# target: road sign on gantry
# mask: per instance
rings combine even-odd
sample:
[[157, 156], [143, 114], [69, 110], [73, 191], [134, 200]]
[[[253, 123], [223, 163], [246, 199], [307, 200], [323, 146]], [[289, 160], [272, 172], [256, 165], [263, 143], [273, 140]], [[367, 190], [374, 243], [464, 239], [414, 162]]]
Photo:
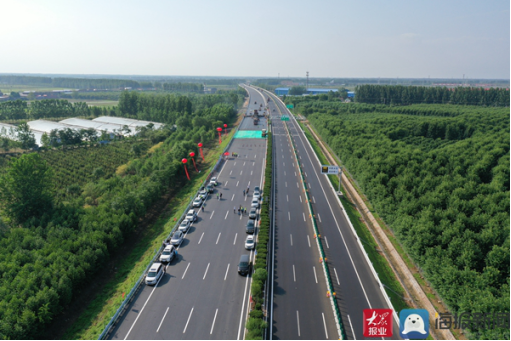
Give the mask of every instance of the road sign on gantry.
[[335, 174], [335, 175], [339, 174], [339, 168], [338, 166], [330, 165], [322, 165], [321, 168], [321, 173], [324, 174]]
[[289, 116], [287, 115], [282, 115], [281, 117], [281, 121], [289, 121]]
[[294, 107], [294, 105], [293, 104], [290, 104], [286, 105], [286, 108], [291, 109], [295, 108]]

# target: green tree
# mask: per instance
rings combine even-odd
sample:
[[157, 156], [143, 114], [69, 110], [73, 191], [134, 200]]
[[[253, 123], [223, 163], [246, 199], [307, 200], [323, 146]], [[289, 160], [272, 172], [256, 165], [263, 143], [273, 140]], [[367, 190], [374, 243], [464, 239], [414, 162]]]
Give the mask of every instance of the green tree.
[[294, 86], [290, 89], [289, 94], [292, 95], [303, 95], [306, 91], [305, 87], [301, 86]]
[[35, 146], [35, 137], [33, 133], [31, 132], [29, 127], [27, 123], [26, 122], [22, 122], [15, 130], [18, 141], [21, 142], [22, 146], [23, 149], [27, 149], [31, 148]]
[[0, 204], [11, 219], [18, 223], [22, 223], [32, 217], [38, 217], [51, 209], [53, 201], [52, 191], [53, 185], [53, 175], [52, 170], [47, 164], [37, 153], [33, 153], [23, 155], [13, 161], [8, 169], [0, 178]]

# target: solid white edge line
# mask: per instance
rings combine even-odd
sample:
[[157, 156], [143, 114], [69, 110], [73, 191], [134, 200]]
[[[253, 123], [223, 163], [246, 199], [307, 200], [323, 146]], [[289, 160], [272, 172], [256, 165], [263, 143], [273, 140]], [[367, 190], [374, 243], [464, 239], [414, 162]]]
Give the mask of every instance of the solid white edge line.
[[160, 328], [161, 328], [161, 326], [165, 318], [167, 313], [168, 313], [169, 307], [167, 307], [166, 311], [160, 323], [156, 332], [158, 333]]
[[190, 266], [191, 262], [190, 264], [189, 262], [183, 274], [182, 279], [184, 279], [184, 278], [189, 266]]
[[213, 331], [215, 322], [216, 320], [217, 315], [218, 311], [218, 309], [217, 307], [215, 314], [211, 329], [210, 334], [211, 335]]
[[185, 333], [189, 322], [194, 309], [194, 307], [192, 307], [191, 311], [188, 318], [187, 322], [183, 331], [183, 333]]

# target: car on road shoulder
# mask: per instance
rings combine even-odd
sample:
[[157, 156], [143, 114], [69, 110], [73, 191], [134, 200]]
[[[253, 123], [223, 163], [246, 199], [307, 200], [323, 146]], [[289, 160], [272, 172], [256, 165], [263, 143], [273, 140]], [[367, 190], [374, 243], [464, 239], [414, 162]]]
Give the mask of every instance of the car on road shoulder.
[[175, 246], [177, 246], [181, 244], [184, 238], [184, 235], [182, 231], [175, 231], [170, 241], [171, 244]]
[[193, 209], [188, 211], [186, 216], [185, 219], [190, 220], [188, 221], [195, 222], [197, 219], [197, 214]]
[[202, 204], [202, 198], [198, 196], [193, 202], [192, 206], [195, 207], [200, 207]]
[[249, 219], [247, 222], [246, 227], [246, 233], [250, 234], [254, 234], [255, 229], [255, 225], [254, 220]]
[[256, 219], [257, 217], [257, 209], [253, 207], [252, 207], [249, 212], [249, 218], [252, 219]]
[[206, 187], [207, 192], [209, 193], [213, 193], [214, 191], [214, 187], [210, 184], [209, 183]]
[[207, 193], [206, 189], [204, 187], [200, 187], [202, 188], [199, 191], [198, 196], [202, 198], [203, 200], [206, 197]]
[[145, 283], [148, 285], [155, 285], [163, 275], [164, 273], [164, 266], [163, 264], [159, 262], [154, 262], [151, 266], [145, 279]]
[[260, 200], [260, 192], [258, 191], [254, 191], [253, 196], [254, 199]]
[[257, 209], [258, 207], [259, 209], [259, 200], [257, 198], [253, 198], [251, 203], [251, 207], [253, 207]]
[[255, 186], [254, 191], [255, 192], [260, 192], [260, 187], [259, 186]]
[[252, 235], [248, 235], [245, 242], [245, 249], [250, 250], [254, 249], [255, 245], [255, 243], [254, 236]]
[[250, 271], [251, 265], [249, 255], [242, 255], [238, 264], [238, 273], [241, 275], [247, 275]]
[[160, 256], [160, 262], [167, 263], [169, 263], [174, 258], [175, 254], [176, 251], [174, 246], [172, 245], [167, 245]]
[[210, 184], [214, 186], [217, 186], [217, 177], [212, 177], [210, 181]]
[[185, 233], [187, 232], [190, 227], [191, 221], [187, 219], [184, 219], [181, 223], [178, 229], [182, 232]]

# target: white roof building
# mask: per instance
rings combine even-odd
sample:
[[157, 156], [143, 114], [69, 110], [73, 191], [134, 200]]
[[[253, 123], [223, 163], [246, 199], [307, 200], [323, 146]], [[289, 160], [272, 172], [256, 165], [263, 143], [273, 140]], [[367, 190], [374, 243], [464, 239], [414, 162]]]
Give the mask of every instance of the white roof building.
[[[5, 137], [12, 140], [17, 140], [16, 138], [16, 134], [15, 132], [16, 126], [8, 124], [2, 123], [0, 123], [0, 136]], [[42, 146], [41, 140], [43, 133], [42, 131], [34, 130], [30, 129], [32, 133], [33, 133], [35, 138], [35, 142], [38, 146]]]
[[48, 135], [53, 129], [62, 130], [68, 128], [75, 130], [80, 130], [81, 128], [70, 126], [60, 123], [51, 121], [41, 120], [37, 120], [35, 121], [31, 121], [27, 122], [31, 130], [35, 130], [43, 132], [46, 132]]
[[58, 122], [60, 123], [74, 127], [80, 129], [85, 129], [92, 128], [98, 131], [98, 132], [107, 131], [108, 133], [125, 135], [131, 135], [135, 134], [135, 130], [131, 128], [132, 132], [128, 134], [122, 133], [123, 126], [119, 124], [106, 123], [97, 121], [83, 119], [77, 118], [70, 118]]
[[152, 123], [154, 125], [154, 129], [158, 129], [162, 127], [163, 127], [164, 124], [155, 122], [138, 120], [118, 117], [104, 116], [103, 116], [93, 119], [93, 121], [103, 122], [106, 123], [119, 124], [123, 126], [126, 125], [131, 129], [134, 131], [137, 126], [147, 126], [147, 125]]

